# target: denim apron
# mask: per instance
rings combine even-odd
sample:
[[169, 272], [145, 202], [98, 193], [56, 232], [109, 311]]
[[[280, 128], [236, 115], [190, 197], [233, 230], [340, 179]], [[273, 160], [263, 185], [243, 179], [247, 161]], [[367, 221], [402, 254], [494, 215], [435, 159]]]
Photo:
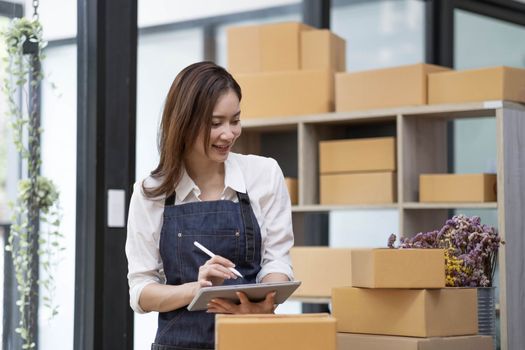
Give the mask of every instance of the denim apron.
[[[255, 283], [257, 275], [261, 268], [261, 240], [260, 229], [250, 204], [248, 194], [237, 192], [238, 203], [226, 200], [196, 202], [174, 205], [175, 195], [166, 198], [159, 247], [167, 285], [177, 285], [197, 281], [199, 268], [210, 258], [192, 243], [196, 240], [214, 253], [232, 261], [244, 278], [225, 280], [224, 285]], [[159, 313], [157, 334], [151, 350], [214, 349], [214, 340], [215, 314], [202, 311], [187, 311], [186, 306], [172, 311]]]

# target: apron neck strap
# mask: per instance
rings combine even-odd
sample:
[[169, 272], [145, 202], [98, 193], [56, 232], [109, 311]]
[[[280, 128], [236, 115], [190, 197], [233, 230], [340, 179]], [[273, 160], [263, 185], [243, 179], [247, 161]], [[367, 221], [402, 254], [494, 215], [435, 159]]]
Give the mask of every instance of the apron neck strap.
[[237, 196], [238, 196], [244, 229], [245, 236], [246, 242], [246, 256], [245, 258], [247, 262], [253, 262], [255, 259], [255, 232], [253, 219], [249, 196], [245, 193], [237, 192]]
[[165, 199], [165, 201], [164, 205], [167, 206], [171, 206], [175, 205], [175, 200], [176, 194], [175, 192], [169, 196]]

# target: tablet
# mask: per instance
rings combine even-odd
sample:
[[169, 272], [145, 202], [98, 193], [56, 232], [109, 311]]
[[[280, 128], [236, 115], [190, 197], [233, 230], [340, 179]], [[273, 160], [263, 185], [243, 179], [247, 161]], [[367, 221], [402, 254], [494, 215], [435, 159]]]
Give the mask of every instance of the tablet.
[[218, 298], [224, 298], [236, 303], [240, 302], [235, 292], [244, 292], [252, 302], [256, 302], [264, 300], [267, 293], [274, 291], [276, 292], [275, 301], [276, 304], [281, 304], [298, 288], [301, 283], [300, 281], [293, 281], [291, 282], [281, 282], [267, 283], [245, 284], [211, 287], [205, 287], [200, 289], [186, 309], [192, 311], [207, 310], [207, 305], [211, 299]]

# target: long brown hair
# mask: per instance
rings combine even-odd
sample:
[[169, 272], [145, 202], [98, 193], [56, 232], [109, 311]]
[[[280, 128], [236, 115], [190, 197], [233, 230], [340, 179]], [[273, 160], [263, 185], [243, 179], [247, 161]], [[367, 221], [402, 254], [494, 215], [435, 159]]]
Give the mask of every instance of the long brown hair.
[[242, 96], [240, 87], [233, 77], [223, 68], [211, 62], [200, 62], [191, 65], [182, 70], [175, 78], [167, 95], [158, 136], [158, 148], [160, 155], [159, 165], [151, 172], [152, 178], [161, 178], [161, 185], [150, 188], [142, 184], [143, 191], [147, 197], [151, 198], [163, 195], [169, 196], [174, 193], [176, 186], [181, 179], [183, 168], [183, 160], [191, 145], [197, 138], [200, 132], [204, 132], [204, 148], [207, 152], [209, 140], [213, 110], [219, 98], [230, 90], [236, 94], [240, 101]]

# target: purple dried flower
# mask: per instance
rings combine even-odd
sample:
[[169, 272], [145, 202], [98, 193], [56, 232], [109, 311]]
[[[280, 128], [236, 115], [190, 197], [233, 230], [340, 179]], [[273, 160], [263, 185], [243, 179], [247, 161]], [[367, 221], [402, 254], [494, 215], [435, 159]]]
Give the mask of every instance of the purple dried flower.
[[[470, 218], [463, 215], [457, 215], [446, 221], [443, 227], [439, 230], [427, 232], [421, 232], [410, 238], [403, 237], [400, 241], [400, 248], [442, 248], [446, 250], [447, 286], [491, 286], [497, 260], [497, 254], [500, 244], [505, 244], [499, 237], [495, 228], [482, 224], [480, 218], [476, 216]], [[389, 238], [389, 247], [394, 245], [395, 234], [391, 245], [392, 234]]]

